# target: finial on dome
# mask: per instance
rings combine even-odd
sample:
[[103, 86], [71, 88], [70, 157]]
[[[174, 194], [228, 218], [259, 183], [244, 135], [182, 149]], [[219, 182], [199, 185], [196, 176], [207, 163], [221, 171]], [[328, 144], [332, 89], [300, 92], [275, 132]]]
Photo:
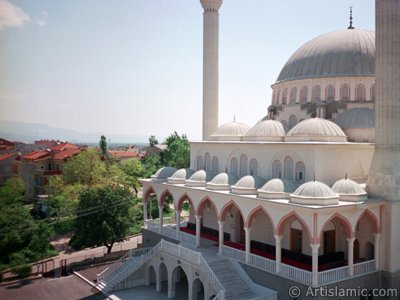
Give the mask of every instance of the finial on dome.
[[347, 181], [348, 177], [347, 172], [345, 175], [345, 178]]
[[314, 172], [314, 176], [313, 180], [315, 183], [316, 179], [316, 176]]
[[350, 24], [348, 28], [349, 29], [354, 29], [353, 24], [352, 10], [352, 6], [350, 6]]
[[236, 122], [236, 119], [234, 114], [233, 122]]

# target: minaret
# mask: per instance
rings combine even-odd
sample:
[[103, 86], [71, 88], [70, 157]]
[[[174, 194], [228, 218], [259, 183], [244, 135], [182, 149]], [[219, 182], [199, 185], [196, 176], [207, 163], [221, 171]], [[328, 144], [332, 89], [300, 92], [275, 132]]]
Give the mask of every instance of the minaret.
[[383, 198], [386, 200], [400, 201], [400, 0], [376, 0], [376, 84], [377, 92], [375, 106], [375, 127], [376, 133], [375, 150], [369, 174], [367, 187], [371, 196]]
[[[379, 199], [387, 200], [383, 210], [381, 209], [381, 228], [383, 234], [375, 234], [375, 239], [379, 241], [375, 247], [381, 247], [379, 252], [378, 263], [380, 267], [392, 273], [400, 271], [400, 260], [398, 254], [400, 246], [400, 235], [399, 231], [400, 225], [400, 0], [376, 0], [375, 4], [376, 8], [376, 85], [377, 91], [375, 105], [375, 150], [368, 176], [367, 188], [370, 196]], [[400, 286], [400, 278], [395, 276], [389, 280], [391, 286], [396, 287]], [[380, 235], [381, 241], [377, 239]]]
[[218, 11], [222, 4], [222, 0], [200, 0], [201, 4], [204, 9], [204, 20], [203, 43], [203, 134], [203, 140], [209, 140], [210, 135], [216, 131], [218, 127], [218, 80], [219, 74], [218, 70], [219, 28], [219, 15]]

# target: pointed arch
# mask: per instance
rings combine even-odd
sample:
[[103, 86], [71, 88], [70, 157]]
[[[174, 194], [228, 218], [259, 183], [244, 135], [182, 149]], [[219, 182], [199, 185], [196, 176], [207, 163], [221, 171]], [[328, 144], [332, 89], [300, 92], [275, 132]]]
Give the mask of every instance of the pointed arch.
[[155, 194], [155, 192], [153, 188], [153, 187], [150, 186], [145, 192], [144, 190], [144, 197], [143, 199], [145, 204], [147, 204], [149, 202], [151, 195], [151, 194]]
[[194, 205], [192, 200], [188, 195], [187, 193], [184, 193], [179, 199], [176, 205], [175, 210], [180, 211], [182, 210], [182, 206], [185, 200], [189, 200], [188, 201], [193, 208], [194, 208]]
[[245, 220], [244, 216], [241, 209], [240, 208], [233, 200], [231, 200], [225, 204], [222, 208], [220, 213], [218, 217], [219, 220], [224, 221], [225, 221], [226, 214], [228, 210], [231, 206], [233, 206], [238, 210], [241, 215], [242, 219]]
[[310, 242], [311, 241], [313, 240], [313, 235], [312, 237], [310, 229], [307, 224], [304, 220], [297, 212], [293, 211], [285, 215], [280, 219], [276, 228], [276, 234], [279, 235], [283, 235], [284, 229], [285, 226], [288, 221], [293, 221], [297, 219], [299, 221], [303, 228], [305, 228], [309, 237]]
[[262, 211], [268, 218], [272, 225], [274, 233], [275, 231], [275, 225], [271, 215], [263, 206], [259, 205], [251, 210], [245, 222], [245, 226], [250, 227], [252, 227], [252, 224], [256, 215], [258, 211]]
[[330, 222], [335, 220], [335, 219], [339, 220], [342, 225], [343, 225], [345, 230], [346, 238], [350, 238], [355, 237], [355, 235], [354, 231], [350, 222], [347, 218], [340, 214], [341, 213], [336, 212], [327, 220], [321, 228], [318, 234], [318, 237], [320, 241], [324, 230], [324, 229]]
[[205, 197], [201, 199], [195, 211], [196, 216], [197, 215], [201, 215], [203, 214], [206, 203], [208, 202], [212, 205], [215, 210], [215, 211], [218, 216], [218, 212], [217, 208], [212, 200], [207, 196], [205, 196]]
[[378, 219], [375, 214], [374, 214], [368, 209], [367, 209], [363, 211], [363, 212], [359, 217], [357, 220], [355, 227], [356, 229], [360, 221], [363, 217], [367, 217], [371, 222], [372, 228], [374, 233], [380, 233], [381, 229], [379, 225], [379, 223]]
[[173, 198], [172, 194], [170, 192], [167, 187], [167, 189], [164, 190], [161, 195], [159, 199], [158, 198], [158, 202], [159, 206], [164, 206], [166, 197], [169, 195]]

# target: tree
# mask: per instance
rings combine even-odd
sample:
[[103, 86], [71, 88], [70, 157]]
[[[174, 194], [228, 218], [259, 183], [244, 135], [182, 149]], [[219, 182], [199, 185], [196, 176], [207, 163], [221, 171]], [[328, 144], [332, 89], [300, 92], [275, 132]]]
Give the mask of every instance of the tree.
[[104, 135], [102, 135], [100, 140], [99, 145], [101, 150], [101, 154], [105, 157], [109, 156], [108, 155], [107, 143], [106, 138]]
[[65, 164], [63, 172], [63, 179], [66, 184], [81, 184], [91, 186], [104, 182], [104, 179], [107, 171], [105, 164], [101, 160], [97, 152], [93, 150], [87, 150], [81, 152], [77, 155], [73, 157]]
[[166, 139], [167, 148], [164, 151], [163, 156], [164, 164], [168, 166], [174, 167], [178, 169], [183, 168], [188, 168], [190, 164], [190, 147], [189, 142], [185, 134], [179, 135], [176, 131]]
[[101, 246], [103, 245], [107, 247], [109, 254], [115, 242], [122, 241], [126, 237], [133, 222], [131, 211], [133, 204], [131, 195], [127, 189], [117, 186], [105, 186], [107, 187], [89, 188], [81, 194], [79, 198], [78, 212], [74, 226], [74, 234], [70, 242], [71, 246], [77, 249], [88, 247]]
[[16, 176], [10, 178], [5, 182], [4, 186], [0, 188], [0, 203], [3, 207], [5, 205], [18, 204], [23, 204], [25, 187], [23, 182], [21, 178], [20, 178]]
[[149, 141], [150, 147], [154, 147], [153, 146], [158, 144], [158, 140], [156, 139], [154, 135], [152, 135], [149, 137]]
[[140, 160], [134, 158], [132, 159], [124, 160], [120, 162], [120, 167], [126, 176], [126, 178], [128, 185], [134, 189], [137, 195], [140, 184], [137, 178], [143, 178], [144, 171], [145, 171], [142, 164]]
[[141, 162], [144, 170], [143, 171], [142, 178], [147, 178], [154, 174], [155, 172], [163, 166], [161, 162], [161, 160], [160, 156], [156, 154], [153, 154], [146, 157], [142, 158]]

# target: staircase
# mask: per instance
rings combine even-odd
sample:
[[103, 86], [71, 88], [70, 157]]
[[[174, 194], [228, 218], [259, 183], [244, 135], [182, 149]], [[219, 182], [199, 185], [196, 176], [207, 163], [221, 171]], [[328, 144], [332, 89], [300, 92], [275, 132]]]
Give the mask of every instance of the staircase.
[[235, 267], [229, 259], [222, 259], [210, 263], [210, 267], [215, 274], [226, 291], [225, 295], [225, 299], [251, 299], [258, 297], [253, 292], [246, 282], [241, 276]]

